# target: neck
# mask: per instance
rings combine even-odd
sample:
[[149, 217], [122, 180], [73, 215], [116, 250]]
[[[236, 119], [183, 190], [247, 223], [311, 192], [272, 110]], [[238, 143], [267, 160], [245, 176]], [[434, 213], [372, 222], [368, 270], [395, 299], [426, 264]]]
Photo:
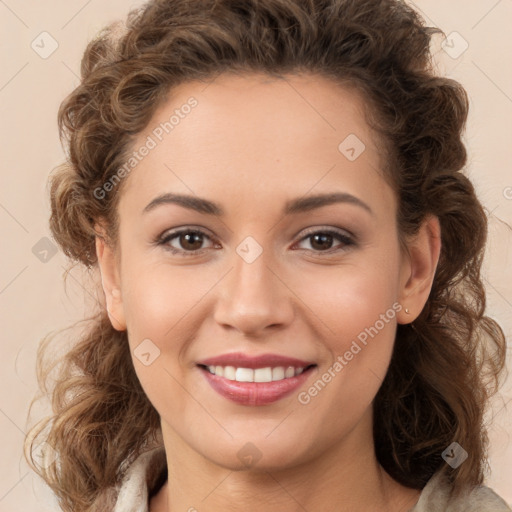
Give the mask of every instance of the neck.
[[198, 512], [205, 509], [211, 512], [232, 512], [263, 509], [267, 512], [303, 512], [307, 510], [366, 512], [407, 512], [417, 501], [420, 491], [403, 487], [392, 479], [379, 464], [375, 455], [373, 443], [361, 443], [364, 428], [356, 428], [347, 438], [316, 458], [290, 468], [282, 469], [266, 469], [230, 470], [208, 461], [184, 443], [169, 428], [165, 433], [168, 474], [168, 481], [159, 493], [158, 502], [161, 506], [149, 508], [151, 512], [172, 512], [181, 511]]

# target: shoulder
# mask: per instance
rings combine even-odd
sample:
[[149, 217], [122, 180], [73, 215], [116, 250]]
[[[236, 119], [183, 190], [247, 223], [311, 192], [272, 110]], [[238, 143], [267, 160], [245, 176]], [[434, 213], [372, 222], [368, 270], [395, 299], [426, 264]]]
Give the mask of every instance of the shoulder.
[[419, 501], [416, 505], [410, 512], [512, 512], [512, 508], [498, 495], [491, 488], [484, 486], [478, 486], [462, 494], [456, 498], [449, 499], [449, 485], [440, 472], [433, 475], [421, 493]]

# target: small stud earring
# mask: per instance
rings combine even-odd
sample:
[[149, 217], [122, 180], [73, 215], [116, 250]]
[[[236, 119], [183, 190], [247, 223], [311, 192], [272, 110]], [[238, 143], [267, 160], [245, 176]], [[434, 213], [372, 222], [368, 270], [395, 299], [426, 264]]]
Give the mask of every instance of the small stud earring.
[[408, 314], [409, 314], [409, 309], [407, 308], [405, 308], [405, 313]]

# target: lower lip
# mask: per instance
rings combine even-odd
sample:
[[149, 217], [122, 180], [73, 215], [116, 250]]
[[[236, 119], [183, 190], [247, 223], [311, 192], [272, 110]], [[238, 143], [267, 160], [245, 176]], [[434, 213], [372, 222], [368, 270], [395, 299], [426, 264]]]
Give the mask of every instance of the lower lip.
[[261, 383], [249, 382], [240, 382], [231, 380], [212, 374], [206, 369], [200, 368], [206, 379], [213, 389], [222, 396], [240, 405], [257, 406], [269, 404], [278, 401], [296, 390], [306, 381], [314, 367], [310, 367], [299, 375], [277, 381]]

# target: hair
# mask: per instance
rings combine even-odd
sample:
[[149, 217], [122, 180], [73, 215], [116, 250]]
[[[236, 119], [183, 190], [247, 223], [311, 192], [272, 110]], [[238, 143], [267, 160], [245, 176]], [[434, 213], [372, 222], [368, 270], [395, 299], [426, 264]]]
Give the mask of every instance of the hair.
[[[441, 253], [429, 298], [415, 323], [397, 327], [394, 349], [388, 372], [374, 400], [374, 437], [377, 460], [400, 484], [420, 490], [437, 470], [450, 481], [452, 494], [483, 483], [488, 443], [484, 414], [504, 368], [506, 344], [502, 328], [485, 314], [486, 296], [480, 273], [487, 233], [487, 218], [470, 181], [462, 172], [468, 158], [462, 138], [470, 105], [464, 88], [455, 80], [435, 75], [430, 46], [433, 36], [444, 32], [424, 25], [417, 12], [400, 0], [154, 0], [130, 12], [126, 21], [108, 25], [87, 47], [81, 63], [81, 82], [60, 105], [57, 122], [66, 152], [66, 161], [50, 176], [51, 233], [69, 259], [97, 271], [95, 222], [106, 221], [106, 241], [116, 244], [120, 186], [99, 200], [93, 191], [111, 179], [125, 161], [135, 139], [176, 85], [194, 80], [210, 80], [221, 73], [261, 73], [282, 79], [288, 74], [310, 73], [351, 88], [364, 96], [366, 120], [385, 144], [385, 174], [395, 190], [398, 204], [397, 226], [402, 241], [415, 234], [428, 215], [438, 216], [441, 227]], [[126, 333], [114, 330], [104, 308], [100, 308], [58, 363], [58, 375], [50, 394], [46, 384], [50, 371], [44, 364], [49, 339], [43, 340], [38, 351], [37, 374], [40, 388], [52, 398], [53, 415], [34, 426], [25, 440], [26, 452], [48, 427], [44, 440], [58, 453], [58, 461], [44, 469], [28, 463], [50, 485], [64, 511], [84, 512], [102, 509], [113, 486], [118, 485], [129, 463], [159, 440], [160, 417], [142, 389], [133, 366]], [[466, 450], [469, 458], [456, 469], [449, 468], [440, 455], [454, 440]]]

